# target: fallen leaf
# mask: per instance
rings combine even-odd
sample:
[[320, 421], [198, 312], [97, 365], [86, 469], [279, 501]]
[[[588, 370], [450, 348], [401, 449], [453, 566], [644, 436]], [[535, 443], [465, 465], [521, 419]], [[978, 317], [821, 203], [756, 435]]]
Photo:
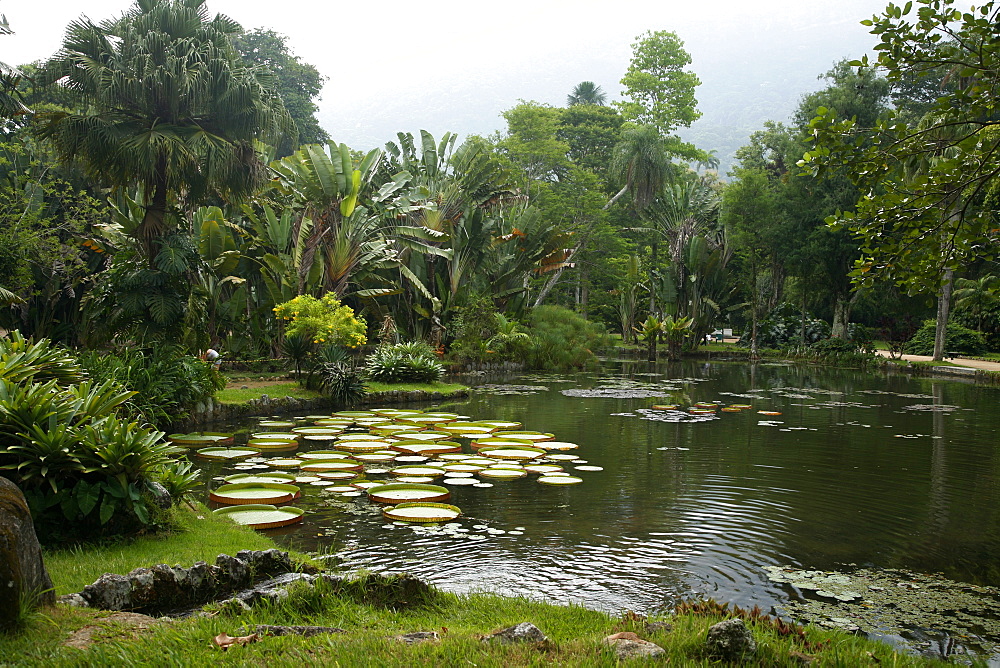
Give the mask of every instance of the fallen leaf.
[[259, 640], [259, 636], [256, 633], [245, 636], [236, 637], [232, 637], [225, 633], [221, 633], [214, 638], [213, 640], [215, 644], [225, 651], [232, 645], [245, 645]]
[[611, 635], [607, 636], [604, 640], [605, 643], [610, 643], [616, 640], [622, 639], [623, 640], [637, 641], [642, 639], [635, 633], [633, 632], [621, 632]]

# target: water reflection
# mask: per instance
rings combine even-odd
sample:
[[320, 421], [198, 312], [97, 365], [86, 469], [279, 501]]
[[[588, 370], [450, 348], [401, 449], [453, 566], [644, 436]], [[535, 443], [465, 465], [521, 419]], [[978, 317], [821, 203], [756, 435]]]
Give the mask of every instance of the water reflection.
[[[453, 591], [488, 590], [610, 610], [656, 611], [670, 608], [679, 599], [702, 595], [767, 608], [779, 604], [789, 592], [769, 583], [759, 566], [781, 564], [823, 569], [851, 563], [943, 573], [954, 580], [1000, 585], [1000, 525], [996, 444], [1000, 418], [995, 409], [999, 391], [952, 382], [787, 365], [703, 364], [650, 365], [621, 362], [613, 373], [557, 378], [530, 376], [509, 382], [547, 387], [529, 394], [482, 393], [441, 407], [474, 417], [522, 421], [525, 429], [555, 432], [557, 439], [580, 443], [580, 455], [604, 471], [583, 473], [584, 485], [554, 489], [527, 479], [497, 483], [490, 489], [452, 487], [452, 503], [464, 509], [463, 528], [484, 524], [504, 531], [523, 526], [523, 535], [486, 535], [482, 540], [385, 527], [385, 520], [366, 501], [342, 499], [329, 506], [318, 489], [306, 487], [301, 505], [312, 512], [301, 530], [278, 539], [301, 548], [335, 550], [345, 567], [408, 571]], [[751, 403], [755, 409], [704, 422], [661, 422], [639, 413], [657, 399], [568, 397], [559, 390], [602, 386], [622, 380], [685, 393], [691, 402]], [[958, 406], [954, 412], [907, 409], [913, 405]], [[780, 412], [780, 416], [758, 416], [757, 410]]]

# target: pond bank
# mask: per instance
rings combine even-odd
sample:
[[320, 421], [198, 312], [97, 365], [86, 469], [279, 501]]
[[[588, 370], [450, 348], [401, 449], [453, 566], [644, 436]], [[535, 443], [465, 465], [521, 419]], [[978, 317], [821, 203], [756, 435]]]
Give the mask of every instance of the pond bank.
[[[265, 392], [258, 398], [238, 403], [225, 403], [214, 399], [210, 399], [195, 406], [188, 418], [174, 423], [170, 428], [175, 431], [187, 431], [217, 422], [234, 421], [246, 417], [279, 414], [312, 412], [334, 408], [336, 403], [329, 397], [301, 398], [288, 396], [271, 398]], [[407, 385], [400, 386], [407, 389], [380, 389], [369, 393], [357, 404], [363, 406], [376, 406], [410, 402], [430, 402], [468, 395], [469, 388], [463, 385], [443, 384], [441, 390], [423, 389], [414, 389]], [[257, 386], [266, 391], [267, 384]], [[277, 381], [275, 385], [283, 384]]]
[[[728, 609], [713, 603], [688, 605], [683, 613], [648, 618], [629, 612], [613, 615], [576, 606], [558, 606], [531, 599], [483, 594], [458, 596], [431, 589], [420, 597], [402, 597], [393, 589], [382, 591], [373, 580], [386, 579], [358, 576], [333, 590], [321, 584], [293, 586], [277, 601], [251, 607], [208, 607], [208, 613], [187, 619], [155, 618], [129, 613], [109, 613], [61, 606], [42, 611], [15, 634], [0, 635], [0, 657], [18, 657], [18, 665], [205, 665], [219, 662], [226, 637], [239, 640], [229, 645], [225, 660], [255, 665], [302, 665], [303, 656], [316, 665], [335, 662], [341, 665], [462, 665], [515, 666], [554, 663], [579, 666], [618, 665], [621, 645], [648, 643], [664, 649], [660, 658], [680, 666], [709, 660], [706, 638], [710, 626], [726, 618], [741, 617], [758, 645], [755, 654], [740, 665], [795, 666], [807, 662], [859, 665], [874, 662], [900, 666], [931, 665], [925, 658], [896, 654], [891, 647], [840, 632], [795, 627], [749, 611]], [[53, 557], [53, 578], [62, 593], [68, 585], [98, 578], [113, 557], [118, 572], [154, 565], [146, 550], [120, 544], [85, 547]], [[214, 536], [219, 523], [201, 506], [185, 520], [186, 532], [164, 536], [139, 538], [136, 543], [156, 543], [158, 560], [188, 566], [191, 558], [214, 561], [220, 544]], [[530, 622], [545, 636], [510, 643], [489, 639], [496, 631]], [[227, 552], [234, 555], [248, 540], [261, 548], [272, 542], [267, 537], [239, 528], [231, 533]], [[294, 629], [325, 627], [327, 632], [309, 636]], [[267, 628], [291, 629], [289, 636], [267, 633]], [[189, 551], [203, 540], [205, 546], [199, 555]]]

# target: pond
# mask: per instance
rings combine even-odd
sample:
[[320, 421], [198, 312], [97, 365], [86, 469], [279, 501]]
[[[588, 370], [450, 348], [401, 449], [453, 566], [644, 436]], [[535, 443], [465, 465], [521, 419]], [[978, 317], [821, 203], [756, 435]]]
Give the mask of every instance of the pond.
[[[308, 511], [304, 524], [281, 530], [275, 539], [290, 547], [333, 554], [343, 567], [410, 572], [452, 592], [495, 591], [613, 611], [663, 612], [685, 599], [704, 597], [777, 611], [812, 594], [771, 578], [765, 566], [844, 571], [850, 566], [939, 574], [948, 580], [992, 587], [1000, 584], [999, 390], [952, 381], [793, 365], [690, 362], [658, 365], [618, 361], [593, 374], [519, 376], [433, 408], [485, 419], [521, 421], [526, 429], [555, 433], [557, 439], [578, 444], [582, 462], [566, 462], [565, 469], [585, 481], [571, 486], [542, 485], [532, 476], [516, 480], [491, 480], [493, 487], [453, 486], [450, 502], [464, 511], [456, 526], [444, 528], [391, 523], [364, 497], [345, 497], [305, 484], [299, 506]], [[907, 636], [944, 653], [968, 645], [989, 655], [1000, 638], [986, 627], [965, 628], [963, 633], [982, 636], [956, 642], [947, 629], [906, 629]], [[751, 405], [749, 410], [695, 415], [650, 407], [676, 403], [683, 409], [700, 402]], [[213, 462], [204, 466], [211, 487], [233, 467]], [[897, 632], [888, 625], [882, 635], [892, 637]]]

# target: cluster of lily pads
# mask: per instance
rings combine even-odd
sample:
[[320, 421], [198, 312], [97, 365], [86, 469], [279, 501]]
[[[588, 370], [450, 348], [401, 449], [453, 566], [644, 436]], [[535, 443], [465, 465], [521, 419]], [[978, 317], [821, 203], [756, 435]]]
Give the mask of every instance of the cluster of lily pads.
[[574, 452], [578, 444], [555, 440], [553, 433], [523, 430], [520, 422], [501, 420], [473, 420], [457, 413], [385, 408], [368, 411], [345, 411], [288, 420], [272, 419], [260, 421], [245, 445], [234, 445], [232, 435], [207, 433], [170, 435], [171, 442], [196, 448], [198, 458], [231, 462], [240, 473], [223, 478], [224, 484], [210, 492], [210, 501], [225, 506], [216, 511], [255, 528], [272, 528], [301, 521], [304, 514], [300, 509], [275, 505], [289, 503], [300, 497], [300, 485], [309, 484], [346, 497], [367, 495], [369, 500], [382, 505], [382, 515], [392, 521], [432, 523], [449, 522], [462, 514], [460, 508], [449, 504], [452, 486], [492, 487], [495, 481], [514, 480], [536, 475], [538, 483], [555, 486], [582, 484], [584, 479], [565, 470], [569, 464], [577, 471], [600, 471], [602, 467], [590, 466]]

